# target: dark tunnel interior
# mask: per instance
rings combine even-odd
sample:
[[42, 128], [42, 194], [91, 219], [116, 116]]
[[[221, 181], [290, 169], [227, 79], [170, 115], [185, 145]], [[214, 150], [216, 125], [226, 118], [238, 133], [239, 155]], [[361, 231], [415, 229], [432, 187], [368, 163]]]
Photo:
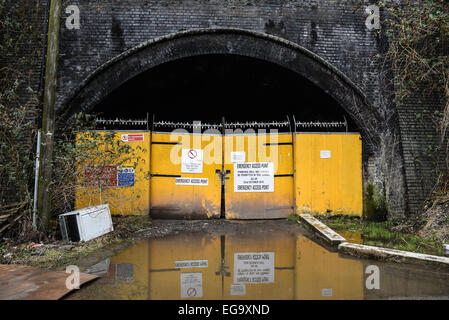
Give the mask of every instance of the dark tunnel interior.
[[[226, 122], [268, 121], [285, 121], [288, 117], [294, 115], [297, 121], [307, 122], [312, 121], [348, 121], [348, 131], [353, 132], [359, 131], [350, 117], [339, 104], [323, 91], [306, 79], [294, 72], [272, 63], [248, 57], [233, 55], [203, 55], [178, 60], [161, 65], [143, 73], [125, 83], [109, 95], [95, 108], [94, 113], [103, 118], [142, 119], [155, 115], [155, 120], [191, 122], [198, 120], [204, 123], [221, 123], [224, 116]], [[311, 128], [303, 131], [336, 131], [331, 129]], [[338, 131], [346, 131], [340, 127]], [[110, 127], [102, 129], [114, 129]]]

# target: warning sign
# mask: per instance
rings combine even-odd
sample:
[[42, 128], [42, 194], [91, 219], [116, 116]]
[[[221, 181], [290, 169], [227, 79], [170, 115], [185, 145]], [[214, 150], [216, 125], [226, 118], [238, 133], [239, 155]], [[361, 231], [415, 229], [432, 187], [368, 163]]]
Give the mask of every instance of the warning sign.
[[234, 283], [251, 283], [255, 284], [260, 283], [274, 283], [274, 266], [275, 252], [249, 252], [247, 253], [234, 253]]
[[117, 185], [120, 187], [133, 187], [135, 183], [135, 169], [132, 167], [121, 167], [117, 169]]
[[121, 136], [121, 140], [124, 142], [143, 142], [144, 140], [144, 134], [122, 134]]
[[180, 277], [181, 298], [199, 298], [203, 296], [202, 273], [182, 273], [181, 272]]
[[176, 178], [176, 185], [192, 185], [203, 186], [207, 186], [208, 184], [208, 178]]
[[234, 192], [274, 192], [274, 165], [271, 161], [270, 163], [234, 163]]
[[203, 150], [199, 149], [184, 149], [182, 150], [181, 173], [202, 173], [203, 171]]
[[86, 187], [117, 187], [117, 167], [112, 165], [107, 166], [86, 166], [84, 169], [84, 182]]

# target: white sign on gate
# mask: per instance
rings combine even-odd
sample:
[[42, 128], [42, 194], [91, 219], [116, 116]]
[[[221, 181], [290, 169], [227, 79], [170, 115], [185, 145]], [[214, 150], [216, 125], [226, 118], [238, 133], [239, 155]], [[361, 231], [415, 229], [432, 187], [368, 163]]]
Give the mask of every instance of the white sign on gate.
[[234, 192], [274, 192], [274, 163], [270, 162], [262, 163], [263, 162], [255, 163], [234, 163]]
[[331, 157], [331, 151], [329, 150], [321, 150], [320, 153], [320, 158], [325, 159], [330, 159]]
[[203, 296], [203, 294], [202, 273], [182, 273], [181, 272], [180, 277], [181, 298], [199, 298]]
[[182, 149], [181, 174], [182, 173], [202, 173], [203, 171], [203, 150], [199, 149]]
[[207, 186], [208, 184], [208, 178], [176, 178], [175, 181], [176, 185], [195, 186]]
[[208, 266], [208, 260], [185, 260], [181, 261], [175, 261], [175, 268], [207, 268]]
[[246, 160], [246, 153], [244, 151], [240, 151], [238, 152], [231, 152], [231, 163], [244, 163]]
[[247, 283], [251, 283], [255, 284], [262, 283], [274, 283], [274, 266], [275, 252], [247, 252], [245, 253], [234, 253], [234, 283], [238, 284]]

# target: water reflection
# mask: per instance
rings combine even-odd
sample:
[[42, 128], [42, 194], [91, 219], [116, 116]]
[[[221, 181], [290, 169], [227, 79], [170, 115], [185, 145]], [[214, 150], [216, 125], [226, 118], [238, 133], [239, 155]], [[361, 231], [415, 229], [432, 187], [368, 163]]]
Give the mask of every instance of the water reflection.
[[146, 240], [110, 258], [107, 275], [75, 293], [70, 299], [205, 299], [213, 300], [226, 299], [364, 299], [420, 298], [430, 297], [449, 298], [449, 274], [411, 266], [341, 257], [338, 253], [330, 251], [301, 234], [283, 231], [267, 231], [262, 229], [257, 232], [218, 235], [196, 233], [192, 234], [183, 234], [160, 239]]

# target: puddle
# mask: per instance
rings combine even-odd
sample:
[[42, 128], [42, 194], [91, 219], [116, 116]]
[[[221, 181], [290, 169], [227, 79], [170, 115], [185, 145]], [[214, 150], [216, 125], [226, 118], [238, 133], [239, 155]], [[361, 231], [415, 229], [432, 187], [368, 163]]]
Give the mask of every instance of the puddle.
[[[102, 278], [88, 285], [71, 295], [67, 299], [135, 299], [178, 300], [205, 299], [209, 300], [234, 299], [256, 300], [271, 299], [421, 299], [449, 299], [449, 273], [437, 272], [428, 268], [399, 264], [357, 259], [341, 256], [337, 252], [332, 252], [301, 234], [287, 230], [278, 230], [241, 224], [242, 228], [225, 234], [196, 233], [180, 234], [159, 239], [145, 240], [130, 248], [91, 268], [92, 273], [102, 274]], [[357, 241], [356, 235], [351, 236]]]

